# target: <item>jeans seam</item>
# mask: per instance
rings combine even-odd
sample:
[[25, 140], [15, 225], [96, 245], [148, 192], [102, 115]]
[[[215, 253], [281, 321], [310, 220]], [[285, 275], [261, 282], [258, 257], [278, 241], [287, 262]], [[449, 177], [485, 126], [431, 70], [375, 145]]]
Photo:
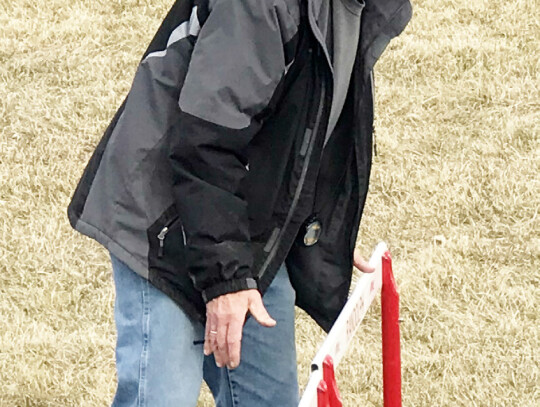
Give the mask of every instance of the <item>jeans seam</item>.
[[142, 318], [142, 335], [143, 343], [140, 357], [139, 376], [139, 382], [138, 407], [146, 407], [146, 378], [148, 359], [149, 328], [150, 324], [149, 289], [147, 281], [141, 281], [142, 286], [142, 305], [143, 309]]
[[232, 371], [225, 367], [226, 371], [227, 379], [231, 396], [231, 402], [232, 407], [236, 407], [238, 405], [237, 400], [237, 396], [234, 390], [234, 384], [232, 379], [231, 376]]

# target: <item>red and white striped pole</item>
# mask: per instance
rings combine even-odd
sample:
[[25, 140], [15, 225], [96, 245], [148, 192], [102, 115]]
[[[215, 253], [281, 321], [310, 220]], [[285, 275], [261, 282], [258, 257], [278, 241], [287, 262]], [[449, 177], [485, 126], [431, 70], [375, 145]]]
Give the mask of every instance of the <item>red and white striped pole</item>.
[[400, 347], [399, 306], [399, 296], [392, 270], [392, 263], [390, 253], [386, 252], [382, 259], [382, 283], [381, 298], [382, 320], [382, 337], [383, 381], [384, 407], [402, 407], [401, 390], [401, 370]]

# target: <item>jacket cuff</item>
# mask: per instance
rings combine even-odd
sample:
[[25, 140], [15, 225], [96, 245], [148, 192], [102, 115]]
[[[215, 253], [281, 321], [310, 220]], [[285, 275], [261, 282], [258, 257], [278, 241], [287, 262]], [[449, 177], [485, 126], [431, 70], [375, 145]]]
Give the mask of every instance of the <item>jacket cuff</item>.
[[210, 287], [202, 291], [202, 296], [205, 303], [207, 303], [217, 297], [227, 294], [250, 289], [257, 289], [258, 287], [256, 280], [252, 278], [242, 278], [240, 279], [228, 280], [217, 284]]

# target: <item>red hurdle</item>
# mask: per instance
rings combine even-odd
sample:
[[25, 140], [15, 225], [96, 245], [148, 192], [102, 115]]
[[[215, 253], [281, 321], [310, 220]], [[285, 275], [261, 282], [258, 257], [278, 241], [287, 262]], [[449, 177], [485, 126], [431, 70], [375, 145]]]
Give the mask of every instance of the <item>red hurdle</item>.
[[376, 248], [368, 263], [375, 268], [375, 272], [362, 274], [350, 297], [313, 361], [311, 376], [299, 405], [301, 407], [343, 407], [336, 381], [334, 370], [344, 355], [355, 333], [377, 293], [381, 288], [383, 383], [384, 407], [401, 407], [401, 370], [400, 347], [399, 310], [399, 297], [395, 280], [393, 275], [391, 257], [386, 245], [382, 241]]
[[384, 407], [401, 407], [402, 403], [401, 396], [401, 370], [400, 347], [399, 306], [399, 297], [396, 284], [392, 270], [392, 262], [390, 253], [386, 252], [382, 259], [382, 281], [381, 300], [382, 322], [382, 346]]

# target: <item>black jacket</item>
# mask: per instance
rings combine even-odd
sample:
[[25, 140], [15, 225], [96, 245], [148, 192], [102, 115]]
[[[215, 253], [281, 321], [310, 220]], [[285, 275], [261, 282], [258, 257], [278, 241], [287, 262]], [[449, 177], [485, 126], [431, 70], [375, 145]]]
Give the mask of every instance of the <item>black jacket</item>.
[[[373, 111], [371, 69], [390, 40], [401, 32], [412, 15], [409, 0], [367, 0], [361, 14], [361, 31], [350, 83], [343, 110], [323, 155], [323, 146], [332, 100], [333, 78], [314, 15], [321, 0], [274, 0], [267, 2], [252, 0], [177, 0], [141, 60], [131, 88], [88, 163], [67, 211], [73, 228], [93, 238], [178, 303], [188, 314], [204, 322], [206, 302], [222, 294], [255, 287], [264, 292], [285, 260], [300, 306], [328, 331], [346, 301], [351, 280], [353, 251], [367, 191], [371, 163]], [[303, 226], [314, 214], [323, 226], [317, 244], [305, 246]], [[334, 0], [352, 3], [358, 0]]]

